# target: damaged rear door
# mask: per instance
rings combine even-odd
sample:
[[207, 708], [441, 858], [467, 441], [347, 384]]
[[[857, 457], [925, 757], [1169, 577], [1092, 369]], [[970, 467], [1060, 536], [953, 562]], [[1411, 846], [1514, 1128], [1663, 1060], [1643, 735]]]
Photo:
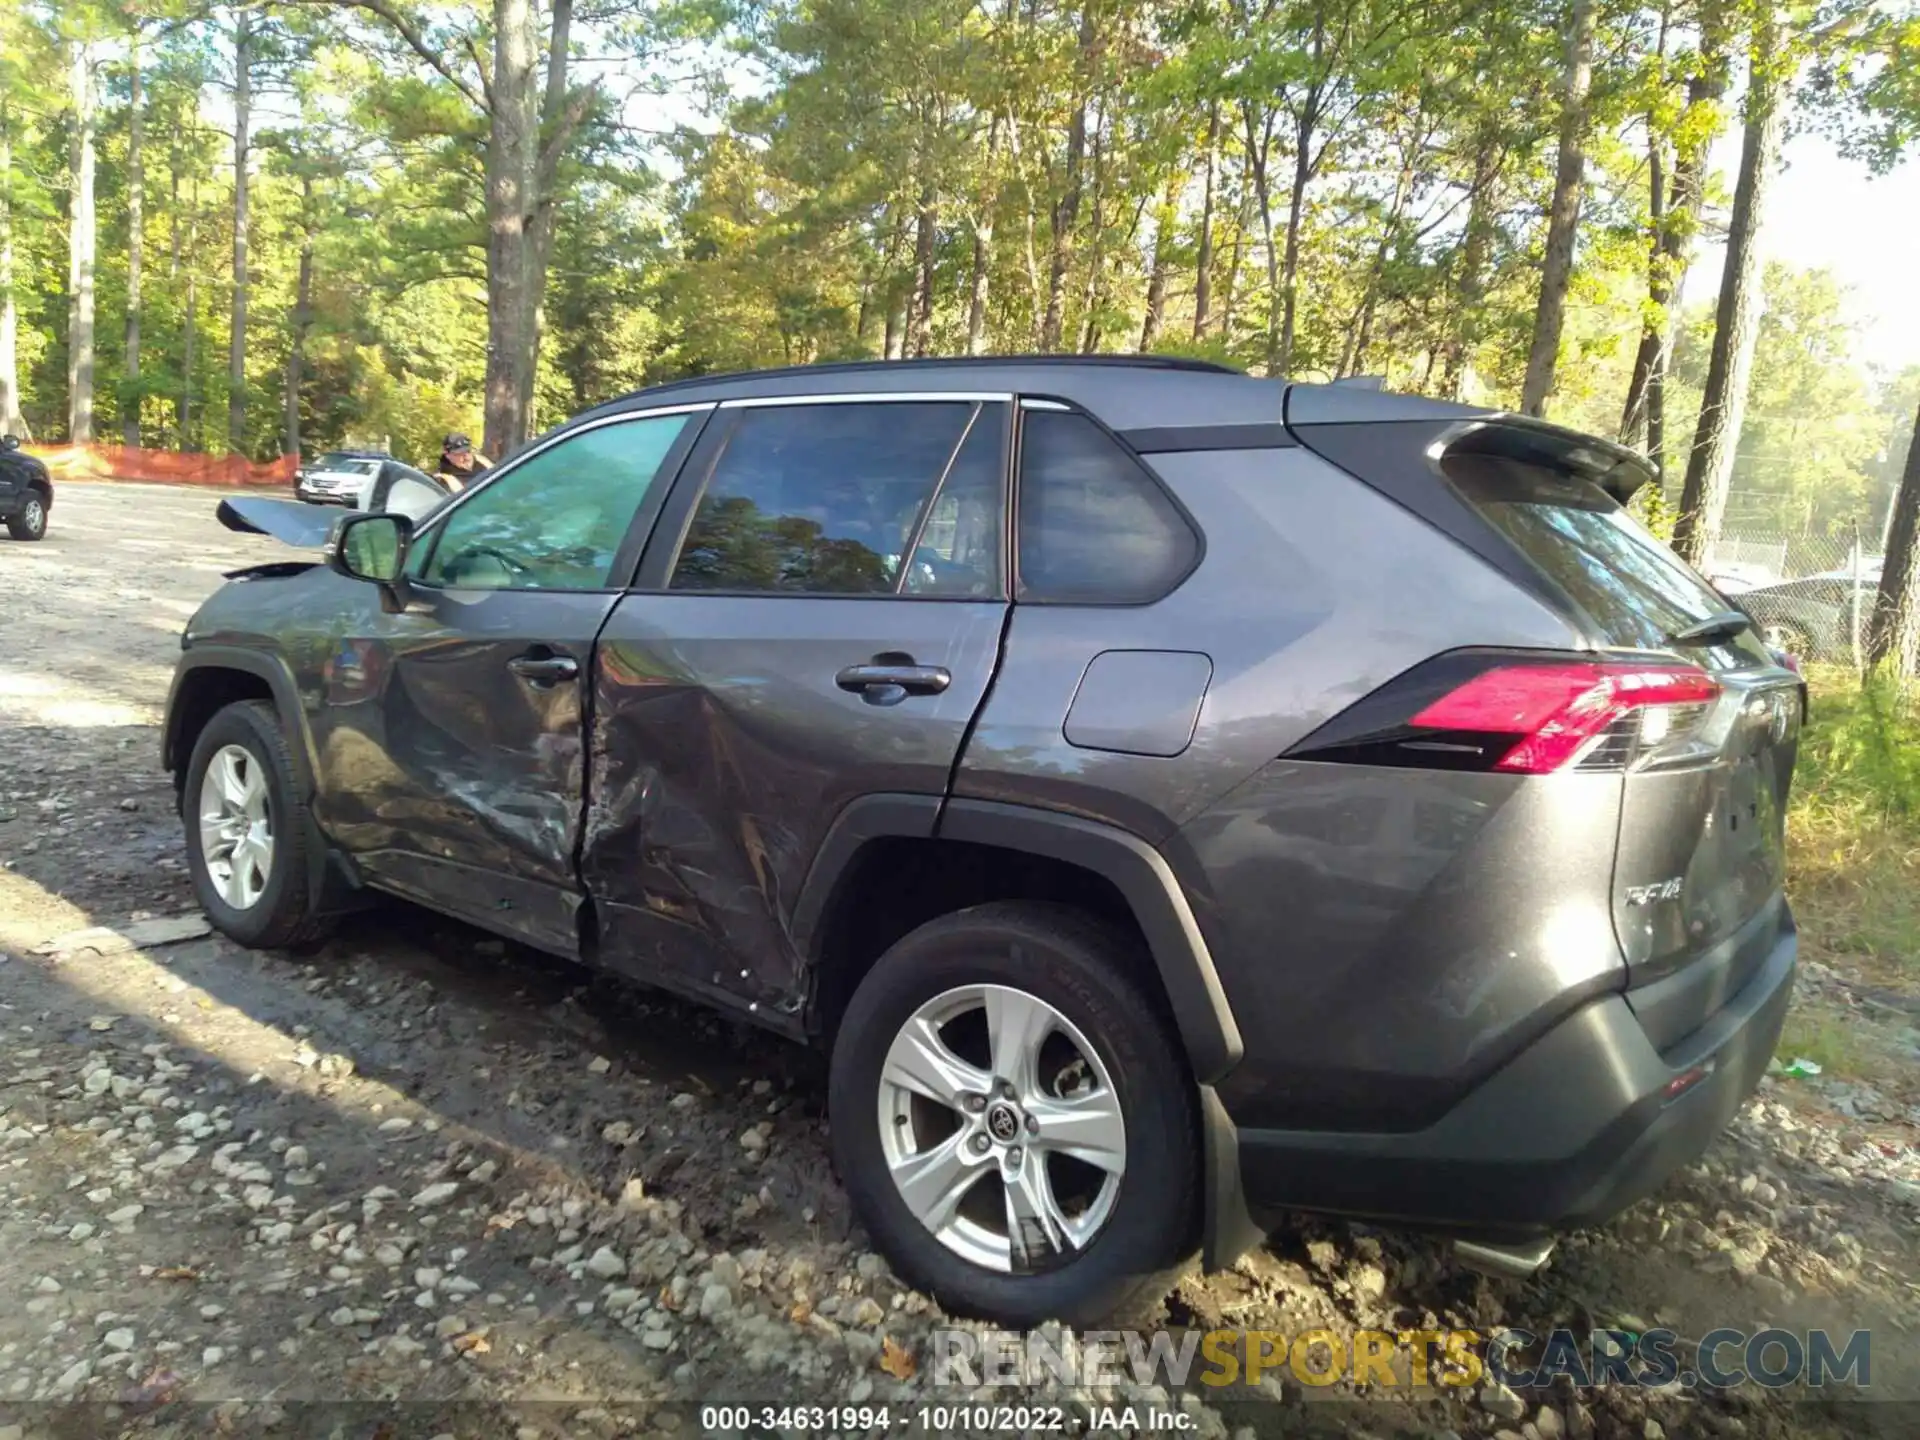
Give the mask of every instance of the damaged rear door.
[[620, 604], [600, 638], [593, 702], [594, 761], [582, 871], [598, 917], [602, 961], [642, 979], [711, 998], [792, 1028], [805, 993], [804, 961], [790, 938], [794, 903], [826, 833], [845, 806], [867, 795], [944, 796], [965, 735], [991, 682], [1007, 613], [1005, 539], [1011, 397], [947, 393], [725, 402], [708, 426], [649, 545], [635, 592]]
[[630, 579], [667, 484], [711, 407], [596, 422], [555, 437], [507, 465], [424, 525], [407, 560], [408, 598], [400, 613], [387, 613], [372, 586], [353, 587], [354, 613], [342, 614], [320, 679], [324, 703], [313, 718], [320, 772], [316, 805], [322, 826], [376, 884], [562, 954], [578, 951], [576, 849], [585, 795], [584, 722], [595, 640]]

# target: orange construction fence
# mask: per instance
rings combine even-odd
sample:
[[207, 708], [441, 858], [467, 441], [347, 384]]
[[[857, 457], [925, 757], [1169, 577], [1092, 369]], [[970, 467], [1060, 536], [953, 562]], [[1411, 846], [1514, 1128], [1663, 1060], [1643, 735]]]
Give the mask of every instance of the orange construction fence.
[[106, 444], [30, 446], [22, 448], [45, 462], [56, 479], [99, 481], [141, 481], [236, 488], [287, 486], [292, 485], [300, 457], [287, 454], [265, 464], [253, 462], [240, 455], [217, 456]]

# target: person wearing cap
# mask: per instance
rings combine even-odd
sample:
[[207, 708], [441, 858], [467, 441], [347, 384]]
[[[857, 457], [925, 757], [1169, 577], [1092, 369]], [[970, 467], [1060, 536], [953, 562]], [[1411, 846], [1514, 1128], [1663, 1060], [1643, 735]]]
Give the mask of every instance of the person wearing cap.
[[463, 489], [489, 466], [489, 462], [474, 449], [468, 436], [455, 432], [446, 436], [439, 459], [432, 473], [454, 492]]

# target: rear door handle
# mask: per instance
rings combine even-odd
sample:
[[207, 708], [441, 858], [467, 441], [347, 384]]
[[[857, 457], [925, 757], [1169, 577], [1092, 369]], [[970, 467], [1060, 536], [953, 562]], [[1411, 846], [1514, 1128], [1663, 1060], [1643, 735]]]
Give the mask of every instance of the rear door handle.
[[536, 688], [548, 688], [558, 683], [575, 679], [579, 673], [578, 661], [569, 656], [556, 654], [541, 647], [507, 661], [507, 668], [515, 675]]
[[906, 664], [869, 664], [848, 665], [837, 673], [836, 683], [840, 689], [860, 694], [867, 704], [882, 706], [898, 704], [910, 695], [938, 695], [951, 684], [951, 673], [943, 667]]

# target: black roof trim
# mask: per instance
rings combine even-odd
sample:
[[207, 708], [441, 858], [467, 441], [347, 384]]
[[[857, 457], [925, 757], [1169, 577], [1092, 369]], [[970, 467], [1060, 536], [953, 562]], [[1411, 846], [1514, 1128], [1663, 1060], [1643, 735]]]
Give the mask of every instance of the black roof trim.
[[1138, 454], [1295, 448], [1299, 443], [1282, 423], [1259, 423], [1155, 427], [1121, 430], [1116, 433]]

